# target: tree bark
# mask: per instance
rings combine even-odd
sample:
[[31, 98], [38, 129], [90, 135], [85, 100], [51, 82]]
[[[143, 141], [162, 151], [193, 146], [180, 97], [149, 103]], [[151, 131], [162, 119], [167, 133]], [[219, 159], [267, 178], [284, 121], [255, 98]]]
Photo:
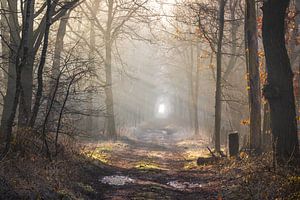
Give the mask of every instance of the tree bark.
[[190, 128], [191, 132], [193, 130], [195, 131], [195, 110], [195, 106], [194, 108], [195, 103], [194, 100], [195, 102], [194, 96], [195, 98], [194, 89], [194, 78], [193, 74], [194, 62], [194, 50], [193, 46], [192, 37], [189, 46], [190, 44], [190, 56], [188, 53], [190, 61], [189, 60], [188, 65], [186, 71], [187, 72], [188, 88], [189, 93], [188, 98], [188, 105]]
[[266, 59], [266, 65], [268, 74], [267, 83], [264, 87], [263, 92], [270, 105], [270, 111], [271, 127], [275, 149], [276, 159], [278, 162], [282, 162], [299, 158], [299, 147], [297, 133], [297, 127], [295, 105], [295, 100], [293, 90], [293, 75], [285, 43], [285, 21], [286, 11], [289, 5], [289, 0], [271, 0], [263, 2], [263, 41]]
[[34, 125], [36, 120], [41, 102], [44, 87], [43, 82], [43, 76], [44, 68], [46, 61], [49, 39], [49, 36], [51, 24], [51, 0], [47, 0], [46, 20], [45, 24], [46, 22], [44, 37], [44, 41], [42, 49], [40, 62], [38, 68], [38, 84], [37, 91], [35, 97], [35, 102], [33, 108], [31, 117], [29, 123], [29, 127], [33, 128]]
[[[296, 12], [297, 14], [295, 20], [295, 26], [294, 37], [293, 39], [295, 40], [291, 58], [292, 62], [292, 68], [294, 72], [295, 75], [294, 80], [294, 91], [296, 99], [296, 108], [298, 117], [300, 117], [300, 1], [298, 0], [296, 2], [295, 0]], [[300, 130], [299, 124], [298, 123], [298, 133]]]
[[[66, 34], [66, 29], [71, 11], [70, 11], [65, 14], [65, 15], [60, 21], [57, 33], [57, 35], [55, 43], [53, 60], [51, 70], [51, 75], [49, 83], [49, 89], [50, 91], [48, 95], [47, 105], [47, 109], [49, 113], [47, 117], [47, 128], [51, 130], [54, 130], [52, 124], [53, 126], [54, 118], [54, 113], [52, 110], [53, 107], [55, 107], [56, 98], [54, 93], [56, 93], [59, 82], [56, 81], [58, 80], [61, 73], [61, 55], [63, 51], [64, 47], [64, 38]], [[51, 109], [51, 111], [48, 110]]]
[[222, 49], [224, 30], [224, 18], [225, 10], [226, 0], [220, 0], [219, 3], [219, 27], [218, 36], [217, 53], [217, 57], [216, 55], [217, 61], [216, 83], [215, 100], [215, 120], [214, 133], [215, 147], [215, 151], [220, 152], [221, 148], [220, 147], [220, 138], [221, 118], [221, 112], [222, 108], [221, 101], [222, 86], [221, 84], [222, 74], [221, 69], [222, 71]]
[[108, 5], [108, 10], [107, 29], [105, 35], [105, 65], [106, 83], [105, 90], [106, 98], [105, 102], [106, 106], [106, 131], [109, 136], [114, 139], [117, 137], [115, 125], [114, 106], [113, 93], [112, 89], [113, 85], [112, 80], [112, 40], [111, 36], [113, 15], [113, 0], [109, 0]]
[[292, 35], [290, 35], [290, 40], [288, 44], [289, 54], [292, 69], [299, 73], [300, 64], [299, 66], [300, 60], [299, 61], [300, 53], [300, 2], [298, 1], [294, 1], [293, 3], [292, 1], [290, 7], [294, 8], [293, 6], [295, 6], [295, 9], [296, 15], [294, 21], [289, 23], [294, 23], [293, 31], [291, 32], [290, 33], [288, 29], [287, 32]]
[[111, 54], [112, 54], [110, 45], [109, 45], [107, 46], [106, 47], [106, 57], [105, 62], [106, 82], [105, 90], [106, 98], [105, 102], [106, 106], [106, 115], [107, 113], [106, 120], [106, 131], [109, 136], [113, 138], [117, 137], [116, 136], [115, 122], [114, 109], [114, 104], [112, 86], [112, 81]]
[[262, 141], [261, 146], [262, 150], [267, 152], [272, 150], [271, 148], [272, 144], [271, 139], [270, 124], [270, 120], [269, 107], [268, 103], [265, 103], [263, 106], [263, 115], [262, 132]]
[[[2, 66], [0, 77], [4, 83], [7, 82], [7, 76], [8, 78], [7, 71], [8, 71], [10, 46], [9, 41], [10, 41], [9, 26], [9, 21], [8, 19], [10, 14], [7, 0], [3, 0], [0, 4], [0, 8], [4, 11], [3, 12], [0, 17], [0, 24], [1, 38], [0, 36], [1, 42], [1, 53], [0, 57], [1, 63], [1, 68]], [[1, 92], [3, 92], [4, 88], [3, 89], [2, 87]]]
[[261, 150], [261, 102], [260, 79], [259, 69], [258, 50], [258, 39], [256, 13], [256, 6], [254, 0], [246, 0], [246, 5], [245, 26], [246, 36], [245, 40], [247, 40], [246, 52], [248, 59], [248, 68], [249, 78], [248, 82], [249, 90], [249, 99], [250, 121], [250, 147], [255, 153], [259, 153]]
[[[3, 12], [0, 16], [0, 30], [1, 35], [0, 40], [1, 38], [1, 43], [0, 68], [0, 78], [3, 85], [3, 86], [7, 83], [7, 79], [9, 76], [8, 72], [9, 68], [10, 58], [9, 60], [10, 50], [10, 44], [9, 23], [9, 9], [7, 0], [4, 0], [0, 2], [0, 7], [3, 11]], [[2, 142], [5, 138], [3, 134], [1, 134], [1, 128], [0, 131], [0, 142]], [[0, 88], [1, 94], [4, 94], [4, 92], [7, 88], [5, 87]], [[1, 107], [1, 112], [6, 108]], [[3, 101], [5, 101], [5, 96], [3, 96]], [[0, 102], [3, 103], [5, 102]]]
[[[30, 50], [28, 54], [28, 62], [22, 71], [21, 90], [20, 103], [19, 108], [19, 112], [18, 125], [20, 128], [25, 127], [28, 125], [30, 115], [31, 115], [32, 94], [33, 84], [33, 70], [35, 62], [35, 58], [40, 46], [41, 46], [42, 42], [45, 32], [46, 20], [46, 16], [43, 16], [39, 25], [34, 30], [34, 20], [35, 16], [33, 15], [35, 6], [35, 0], [31, 0], [30, 11], [32, 12], [31, 19], [29, 19], [29, 44]], [[52, 23], [58, 20], [67, 13], [66, 12], [74, 7], [79, 0], [76, 0], [65, 2], [61, 5], [61, 9], [56, 10], [55, 8], [59, 5], [58, 0], [53, 0], [51, 7], [51, 13], [53, 14], [51, 19]], [[27, 0], [25, 4], [27, 6]]]
[[[76, 76], [77, 75], [73, 75], [73, 76], [68, 85], [65, 97], [64, 98], [62, 106], [60, 110], [59, 115], [57, 126], [55, 140], [55, 155], [59, 154], [58, 153], [58, 141], [59, 133], [61, 125], [62, 118], [66, 104], [70, 93], [70, 90], [74, 80], [75, 80]], [[43, 131], [45, 135], [45, 130], [43, 130]]]
[[17, 13], [16, 11], [18, 10], [17, 3], [16, 1], [9, 1], [8, 4], [8, 8], [9, 14], [7, 18], [8, 19], [9, 29], [9, 43], [10, 47], [8, 65], [8, 76], [7, 81], [6, 94], [4, 98], [4, 103], [2, 112], [1, 125], [1, 136], [2, 134], [5, 138], [5, 128], [7, 124], [13, 108], [13, 103], [16, 87], [16, 67], [17, 53], [19, 46], [20, 42], [19, 31], [20, 31], [19, 26], [17, 19], [18, 19]]
[[[25, 12], [26, 10], [25, 15], [23, 19], [21, 41], [16, 54], [15, 68], [16, 72], [16, 77], [15, 82], [16, 80], [16, 85], [15, 92], [9, 116], [5, 124], [3, 124], [4, 128], [4, 133], [6, 136], [6, 145], [3, 153], [1, 154], [0, 159], [1, 160], [6, 156], [10, 149], [10, 147], [12, 139], [12, 131], [13, 123], [15, 118], [17, 107], [19, 103], [19, 99], [21, 91], [21, 77], [23, 68], [28, 65], [29, 46], [29, 41], [30, 23], [29, 19], [31, 18], [32, 13], [30, 10], [30, 6], [32, 2], [32, 0], [27, 0], [27, 2]], [[21, 53], [22, 51], [22, 57], [21, 55], [20, 57]]]
[[[32, 1], [26, 1], [24, 5], [25, 5], [26, 9], [25, 10], [25, 12], [30, 12], [29, 18], [24, 19], [27, 21], [28, 25], [28, 40], [29, 46], [27, 62], [25, 66], [23, 67], [21, 77], [21, 89], [20, 100], [19, 109], [18, 126], [19, 128], [26, 127], [29, 122], [31, 113], [32, 96], [33, 82], [33, 71], [34, 61], [35, 55], [33, 45], [34, 47], [33, 40], [33, 34], [34, 14], [33, 16], [35, 5], [35, 0], [30, 0]], [[26, 10], [27, 9], [29, 9], [29, 11]], [[28, 6], [26, 5], [29, 4]]]
[[[89, 43], [90, 50], [89, 55], [89, 59], [91, 62], [91, 67], [90, 71], [95, 72], [96, 72], [96, 47], [96, 41], [95, 26], [96, 28], [95, 19], [93, 19], [97, 16], [100, 6], [100, 2], [99, 0], [95, 0], [92, 4], [92, 10], [91, 10], [93, 18], [90, 21], [90, 34], [89, 32], [90, 40], [90, 45]], [[94, 117], [92, 116], [87, 116], [86, 119], [86, 130], [91, 133], [95, 130], [96, 127], [94, 121]], [[87, 98], [88, 102], [87, 103], [87, 110], [88, 110], [92, 111], [94, 107], [93, 104], [93, 98], [94, 96], [92, 91], [88, 91]], [[92, 86], [92, 79], [89, 85]]]
[[197, 44], [197, 54], [196, 71], [195, 81], [194, 98], [194, 131], [195, 135], [198, 135], [199, 133], [199, 125], [198, 108], [198, 102], [199, 90], [199, 86], [200, 68], [200, 51], [199, 44]]
[[231, 73], [234, 69], [236, 65], [238, 57], [237, 54], [238, 48], [237, 50], [238, 43], [237, 45], [238, 39], [237, 35], [239, 30], [239, 25], [235, 16], [237, 11], [236, 11], [239, 0], [232, 0], [228, 3], [230, 7], [230, 17], [231, 23], [230, 21], [231, 29], [230, 33], [231, 37], [231, 47], [230, 52], [231, 54], [230, 59], [226, 68], [224, 71], [223, 77], [222, 79], [226, 81], [227, 81]]

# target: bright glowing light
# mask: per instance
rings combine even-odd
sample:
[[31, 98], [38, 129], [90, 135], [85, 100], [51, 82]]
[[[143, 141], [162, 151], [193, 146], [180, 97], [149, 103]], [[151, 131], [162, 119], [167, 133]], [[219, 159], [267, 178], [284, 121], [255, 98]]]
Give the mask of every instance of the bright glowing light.
[[158, 98], [154, 108], [155, 110], [155, 117], [159, 119], [167, 119], [171, 113], [171, 107], [170, 102], [167, 96], [162, 96], [158, 97]]
[[166, 110], [166, 106], [164, 104], [160, 104], [158, 110], [159, 114], [165, 114]]

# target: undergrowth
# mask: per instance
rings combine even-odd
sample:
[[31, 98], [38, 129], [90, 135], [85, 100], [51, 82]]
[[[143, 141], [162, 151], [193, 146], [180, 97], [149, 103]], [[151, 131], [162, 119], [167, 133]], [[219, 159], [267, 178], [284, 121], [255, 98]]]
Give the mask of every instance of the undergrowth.
[[[0, 199], [97, 199], [101, 199], [104, 188], [95, 188], [99, 184], [96, 178], [106, 174], [115, 173], [115, 168], [111, 164], [111, 156], [115, 153], [116, 149], [127, 151], [131, 148], [130, 144], [123, 141], [119, 141], [115, 143], [95, 143], [95, 145], [86, 146], [78, 144], [75, 140], [68, 137], [61, 136], [59, 142], [59, 154], [51, 159], [47, 158], [43, 146], [43, 142], [39, 136], [31, 132], [25, 132], [21, 135], [17, 135], [12, 146], [12, 150], [5, 160], [0, 162]], [[220, 188], [218, 189], [225, 199], [255, 199], [259, 200], [268, 199], [286, 199], [293, 200], [300, 199], [300, 174], [299, 167], [281, 166], [274, 168], [271, 153], [266, 153], [260, 156], [252, 157], [245, 153], [241, 153], [238, 158], [223, 158], [207, 165], [197, 166], [196, 161], [197, 154], [203, 154], [203, 150], [196, 149], [194, 153], [186, 149], [180, 154], [186, 158], [184, 168], [178, 169], [178, 173], [182, 170], [188, 173], [198, 173], [200, 177], [202, 171], [214, 171], [218, 179]], [[162, 157], [157, 151], [154, 155], [147, 153], [145, 157], [149, 157], [149, 161], [138, 160], [131, 161], [135, 163], [132, 170], [143, 171], [155, 170], [153, 173], [164, 173], [159, 165], [155, 163], [155, 156]], [[54, 146], [53, 139], [50, 135], [48, 139], [52, 153]], [[124, 158], [120, 158], [118, 162], [124, 162]], [[215, 179], [215, 175], [211, 175], [210, 180]], [[90, 182], [96, 179], [97, 184]]]

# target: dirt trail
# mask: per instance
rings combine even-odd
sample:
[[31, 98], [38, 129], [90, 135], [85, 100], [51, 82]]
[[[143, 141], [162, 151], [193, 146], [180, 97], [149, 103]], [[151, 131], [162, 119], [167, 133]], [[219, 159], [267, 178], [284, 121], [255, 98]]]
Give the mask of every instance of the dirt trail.
[[[126, 139], [116, 143], [106, 142], [93, 144], [94, 148], [89, 155], [99, 161], [113, 167], [111, 171], [97, 175], [97, 170], [89, 170], [86, 172], [91, 177], [90, 183], [92, 187], [97, 193], [101, 193], [101, 199], [184, 199], [217, 199], [221, 190], [221, 186], [223, 181], [216, 169], [210, 166], [196, 167], [196, 158], [206, 151], [202, 140], [192, 140], [180, 141], [172, 139], [171, 135], [165, 131], [149, 130], [138, 134], [137, 140]], [[104, 177], [109, 178], [129, 178], [134, 181], [123, 185], [110, 185], [101, 181]]]
[[[177, 199], [181, 200], [232, 199], [274, 199], [291, 196], [298, 195], [299, 187], [298, 180], [299, 172], [291, 171], [285, 176], [281, 175], [287, 172], [287, 168], [277, 169], [277, 176], [272, 169], [272, 154], [265, 154], [259, 157], [252, 157], [242, 151], [238, 158], [221, 158], [210, 164], [198, 166], [195, 161], [200, 156], [210, 155], [206, 148], [207, 143], [200, 138], [183, 139], [189, 137], [183, 132], [169, 132], [165, 130], [146, 129], [141, 131], [136, 131], [136, 135], [130, 135], [131, 139], [122, 136], [118, 141], [111, 142], [103, 139], [89, 138], [79, 139], [85, 141], [82, 146], [74, 145], [75, 149], [62, 152], [52, 161], [38, 154], [28, 152], [24, 155], [14, 154], [5, 161], [0, 163], [0, 199], [55, 199], [74, 200], [81, 199], [114, 200]], [[282, 198], [286, 199], [300, 199], [298, 198]]]

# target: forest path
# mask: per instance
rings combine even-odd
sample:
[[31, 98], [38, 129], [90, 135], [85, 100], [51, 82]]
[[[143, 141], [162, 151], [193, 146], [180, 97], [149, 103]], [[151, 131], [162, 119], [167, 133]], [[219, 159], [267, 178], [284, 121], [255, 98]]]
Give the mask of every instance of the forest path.
[[208, 153], [203, 141], [199, 139], [194, 139], [182, 141], [178, 141], [173, 139], [170, 134], [163, 130], [150, 130], [138, 134], [137, 140], [133, 140], [127, 139], [116, 142], [98, 142], [89, 144], [89, 149], [85, 154], [94, 159], [96, 164], [98, 160], [101, 166], [104, 164], [111, 167], [102, 168], [101, 174], [96, 174], [99, 170], [92, 169], [85, 171], [87, 177], [90, 177], [89, 183], [95, 191], [101, 195], [101, 199], [181, 199], [185, 200], [202, 199], [217, 199], [222, 187], [223, 183], [227, 181], [224, 177], [220, 175], [220, 170], [215, 166], [197, 166], [196, 161], [199, 156], [203, 156]]

